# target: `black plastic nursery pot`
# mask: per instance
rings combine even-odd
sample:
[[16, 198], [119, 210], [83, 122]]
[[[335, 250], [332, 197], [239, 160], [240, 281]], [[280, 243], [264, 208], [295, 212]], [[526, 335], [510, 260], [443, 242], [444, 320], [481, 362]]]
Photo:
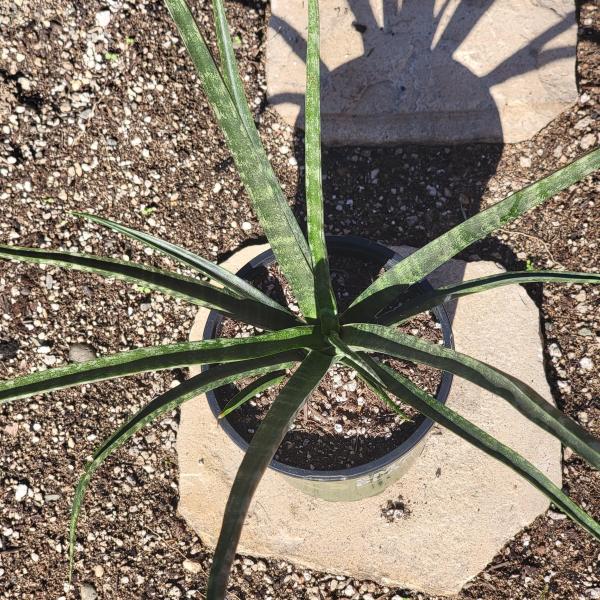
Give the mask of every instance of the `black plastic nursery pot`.
[[[290, 484], [311, 496], [330, 501], [353, 501], [379, 494], [409, 470], [423, 450], [423, 443], [434, 422], [426, 417], [419, 425], [403, 442], [392, 451], [371, 462], [350, 468], [333, 470], [312, 470], [295, 467], [273, 460], [270, 464], [270, 468], [282, 475]], [[402, 260], [401, 256], [383, 245], [355, 236], [327, 236], [328, 253], [370, 261], [377, 260], [387, 270]], [[238, 271], [236, 275], [249, 280], [258, 269], [271, 265], [276, 260], [271, 250], [267, 250], [249, 262]], [[454, 348], [450, 319], [445, 309], [441, 306], [431, 310], [441, 326], [444, 346]], [[203, 339], [214, 339], [223, 320], [219, 313], [211, 310], [204, 329]], [[249, 445], [225, 418], [218, 421], [220, 425], [237, 446], [246, 451]], [[450, 373], [444, 371], [435, 397], [444, 404], [449, 394], [453, 377]], [[221, 410], [215, 392], [209, 392], [206, 396], [216, 420]], [[429, 289], [431, 285], [425, 280], [418, 284]]]

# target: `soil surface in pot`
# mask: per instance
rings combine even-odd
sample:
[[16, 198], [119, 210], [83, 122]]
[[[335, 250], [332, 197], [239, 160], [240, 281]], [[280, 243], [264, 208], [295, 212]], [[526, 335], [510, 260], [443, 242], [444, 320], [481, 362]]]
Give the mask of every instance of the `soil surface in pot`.
[[[276, 455], [276, 460], [287, 465], [312, 470], [338, 470], [362, 465], [379, 458], [392, 451], [408, 438], [423, 421], [423, 417], [411, 407], [399, 405], [408, 418], [403, 418], [394, 412], [358, 378], [356, 372], [340, 365], [333, 366], [298, 415]], [[330, 268], [339, 308], [343, 310], [382, 270], [382, 262], [332, 255]], [[286, 381], [261, 393], [228, 415], [227, 419], [241, 436], [249, 442], [279, 391]], [[273, 298], [297, 312], [288, 284], [276, 265], [258, 268], [251, 278], [252, 283]], [[397, 360], [380, 357], [386, 363], [435, 396], [442, 374], [428, 367], [414, 365]], [[399, 327], [403, 332], [421, 337], [433, 343], [440, 343], [442, 339], [441, 327], [432, 314], [426, 313]], [[216, 334], [220, 337], [242, 337], [260, 332], [254, 327], [225, 318]], [[221, 389], [216, 395], [222, 409], [237, 391], [253, 380], [245, 379]]]

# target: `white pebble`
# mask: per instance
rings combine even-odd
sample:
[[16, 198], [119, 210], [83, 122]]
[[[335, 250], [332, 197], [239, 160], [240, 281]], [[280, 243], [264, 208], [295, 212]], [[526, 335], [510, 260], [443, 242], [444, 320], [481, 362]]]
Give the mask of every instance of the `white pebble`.
[[531, 167], [532, 163], [530, 158], [525, 156], [521, 156], [519, 160], [520, 166], [524, 168], [528, 168]]
[[196, 574], [202, 571], [202, 567], [200, 563], [186, 559], [186, 560], [183, 561], [183, 568], [189, 572]]
[[19, 502], [23, 500], [27, 495], [28, 491], [28, 489], [27, 485], [23, 484], [19, 484], [16, 488], [15, 493], [15, 499]]
[[585, 150], [589, 149], [590, 148], [596, 144], [596, 135], [592, 133], [590, 133], [583, 136], [583, 137], [580, 141], [580, 147]]
[[559, 358], [562, 357], [562, 353], [559, 347], [556, 343], [551, 343], [548, 349], [550, 356], [555, 358]]
[[100, 565], [95, 565], [93, 569], [94, 575], [98, 578], [99, 578], [103, 577], [104, 573], [105, 572], [103, 567]]
[[580, 360], [580, 367], [585, 370], [592, 370], [594, 366], [594, 364], [592, 360], [588, 357], [585, 357]]
[[103, 28], [107, 27], [110, 22], [111, 18], [111, 14], [109, 10], [100, 10], [96, 15], [95, 19], [97, 25]]

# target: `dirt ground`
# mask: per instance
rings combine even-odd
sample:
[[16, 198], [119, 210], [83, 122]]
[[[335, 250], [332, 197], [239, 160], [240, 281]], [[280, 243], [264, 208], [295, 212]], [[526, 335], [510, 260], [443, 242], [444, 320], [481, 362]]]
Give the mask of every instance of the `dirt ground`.
[[[218, 261], [239, 247], [260, 240], [262, 234], [172, 23], [159, 0], [68, 1], [64, 0], [14, 0], [0, 5], [0, 240], [4, 243], [70, 249], [170, 266], [168, 262], [95, 226], [74, 220], [67, 211], [88, 209], [185, 246]], [[9, 599], [106, 598], [202, 598], [211, 554], [177, 514], [176, 413], [148, 428], [106, 462], [93, 481], [82, 515], [72, 591], [66, 585], [66, 542], [70, 504], [77, 478], [95, 446], [135, 409], [186, 374], [179, 371], [90, 385], [0, 407], [0, 597]], [[332, 149], [325, 152], [327, 222], [330, 233], [353, 233], [388, 243], [420, 245], [466, 217], [598, 144], [600, 125], [600, 9], [595, 0], [579, 3], [578, 102], [529, 142], [508, 146], [361, 148]], [[120, 283], [58, 269], [0, 263], [0, 379], [67, 362], [75, 344], [85, 344], [101, 356], [130, 348], [186, 340], [195, 311], [190, 305]], [[600, 599], [600, 546], [569, 521], [550, 511], [513, 539], [457, 598], [464, 599]], [[530, 291], [539, 306], [548, 377], [559, 407], [600, 436], [600, 307], [598, 290], [576, 286], [532, 286]], [[600, 219], [598, 174], [553, 199], [462, 257], [493, 259], [512, 269], [529, 265], [598, 272]], [[274, 164], [294, 205], [301, 203], [301, 138], [280, 122], [265, 103], [264, 42], [268, 5], [260, 0], [227, 3], [248, 94]], [[371, 599], [432, 598], [334, 574], [306, 571], [289, 563], [239, 557], [230, 583], [232, 599]], [[564, 488], [575, 500], [600, 519], [600, 475], [568, 452], [564, 453]], [[210, 1], [193, 2], [203, 26], [209, 29]], [[107, 8], [112, 9], [106, 30], [97, 26]]]

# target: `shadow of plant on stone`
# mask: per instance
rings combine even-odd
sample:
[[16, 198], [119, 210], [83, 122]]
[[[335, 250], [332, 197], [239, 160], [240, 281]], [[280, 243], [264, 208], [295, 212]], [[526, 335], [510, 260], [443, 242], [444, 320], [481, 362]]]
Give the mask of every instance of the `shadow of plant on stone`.
[[[324, 45], [329, 34], [345, 45], [334, 52], [331, 47], [321, 62], [323, 139], [326, 144], [422, 142], [433, 143], [490, 142], [513, 142], [528, 138], [542, 126], [543, 122], [532, 129], [528, 122], [548, 99], [534, 96], [526, 98], [526, 106], [511, 106], [516, 100], [494, 90], [497, 86], [532, 71], [541, 79], [528, 93], [542, 92], [552, 86], [556, 87], [554, 102], [573, 100], [572, 76], [568, 81], [559, 81], [555, 73], [543, 70], [544, 66], [559, 60], [576, 58], [574, 45], [556, 46], [575, 25], [575, 11], [563, 15], [551, 13], [553, 24], [542, 31], [520, 23], [510, 23], [509, 28], [519, 30], [520, 40], [498, 40], [492, 45], [479, 41], [476, 48], [469, 39], [482, 35], [480, 24], [491, 10], [504, 10], [498, 0], [471, 1], [467, 0], [383, 0], [379, 1], [347, 0], [332, 9], [323, 7]], [[270, 24], [272, 49], [268, 58], [269, 102], [288, 118], [297, 112], [297, 127], [304, 124], [304, 85], [297, 79], [296, 65], [305, 61], [307, 40], [294, 24], [273, 13]], [[513, 110], [522, 121], [503, 129], [501, 114]], [[289, 48], [290, 55], [275, 56], [285, 47]], [[507, 12], [508, 17], [518, 17], [519, 13]], [[500, 49], [488, 52], [489, 45]]]

